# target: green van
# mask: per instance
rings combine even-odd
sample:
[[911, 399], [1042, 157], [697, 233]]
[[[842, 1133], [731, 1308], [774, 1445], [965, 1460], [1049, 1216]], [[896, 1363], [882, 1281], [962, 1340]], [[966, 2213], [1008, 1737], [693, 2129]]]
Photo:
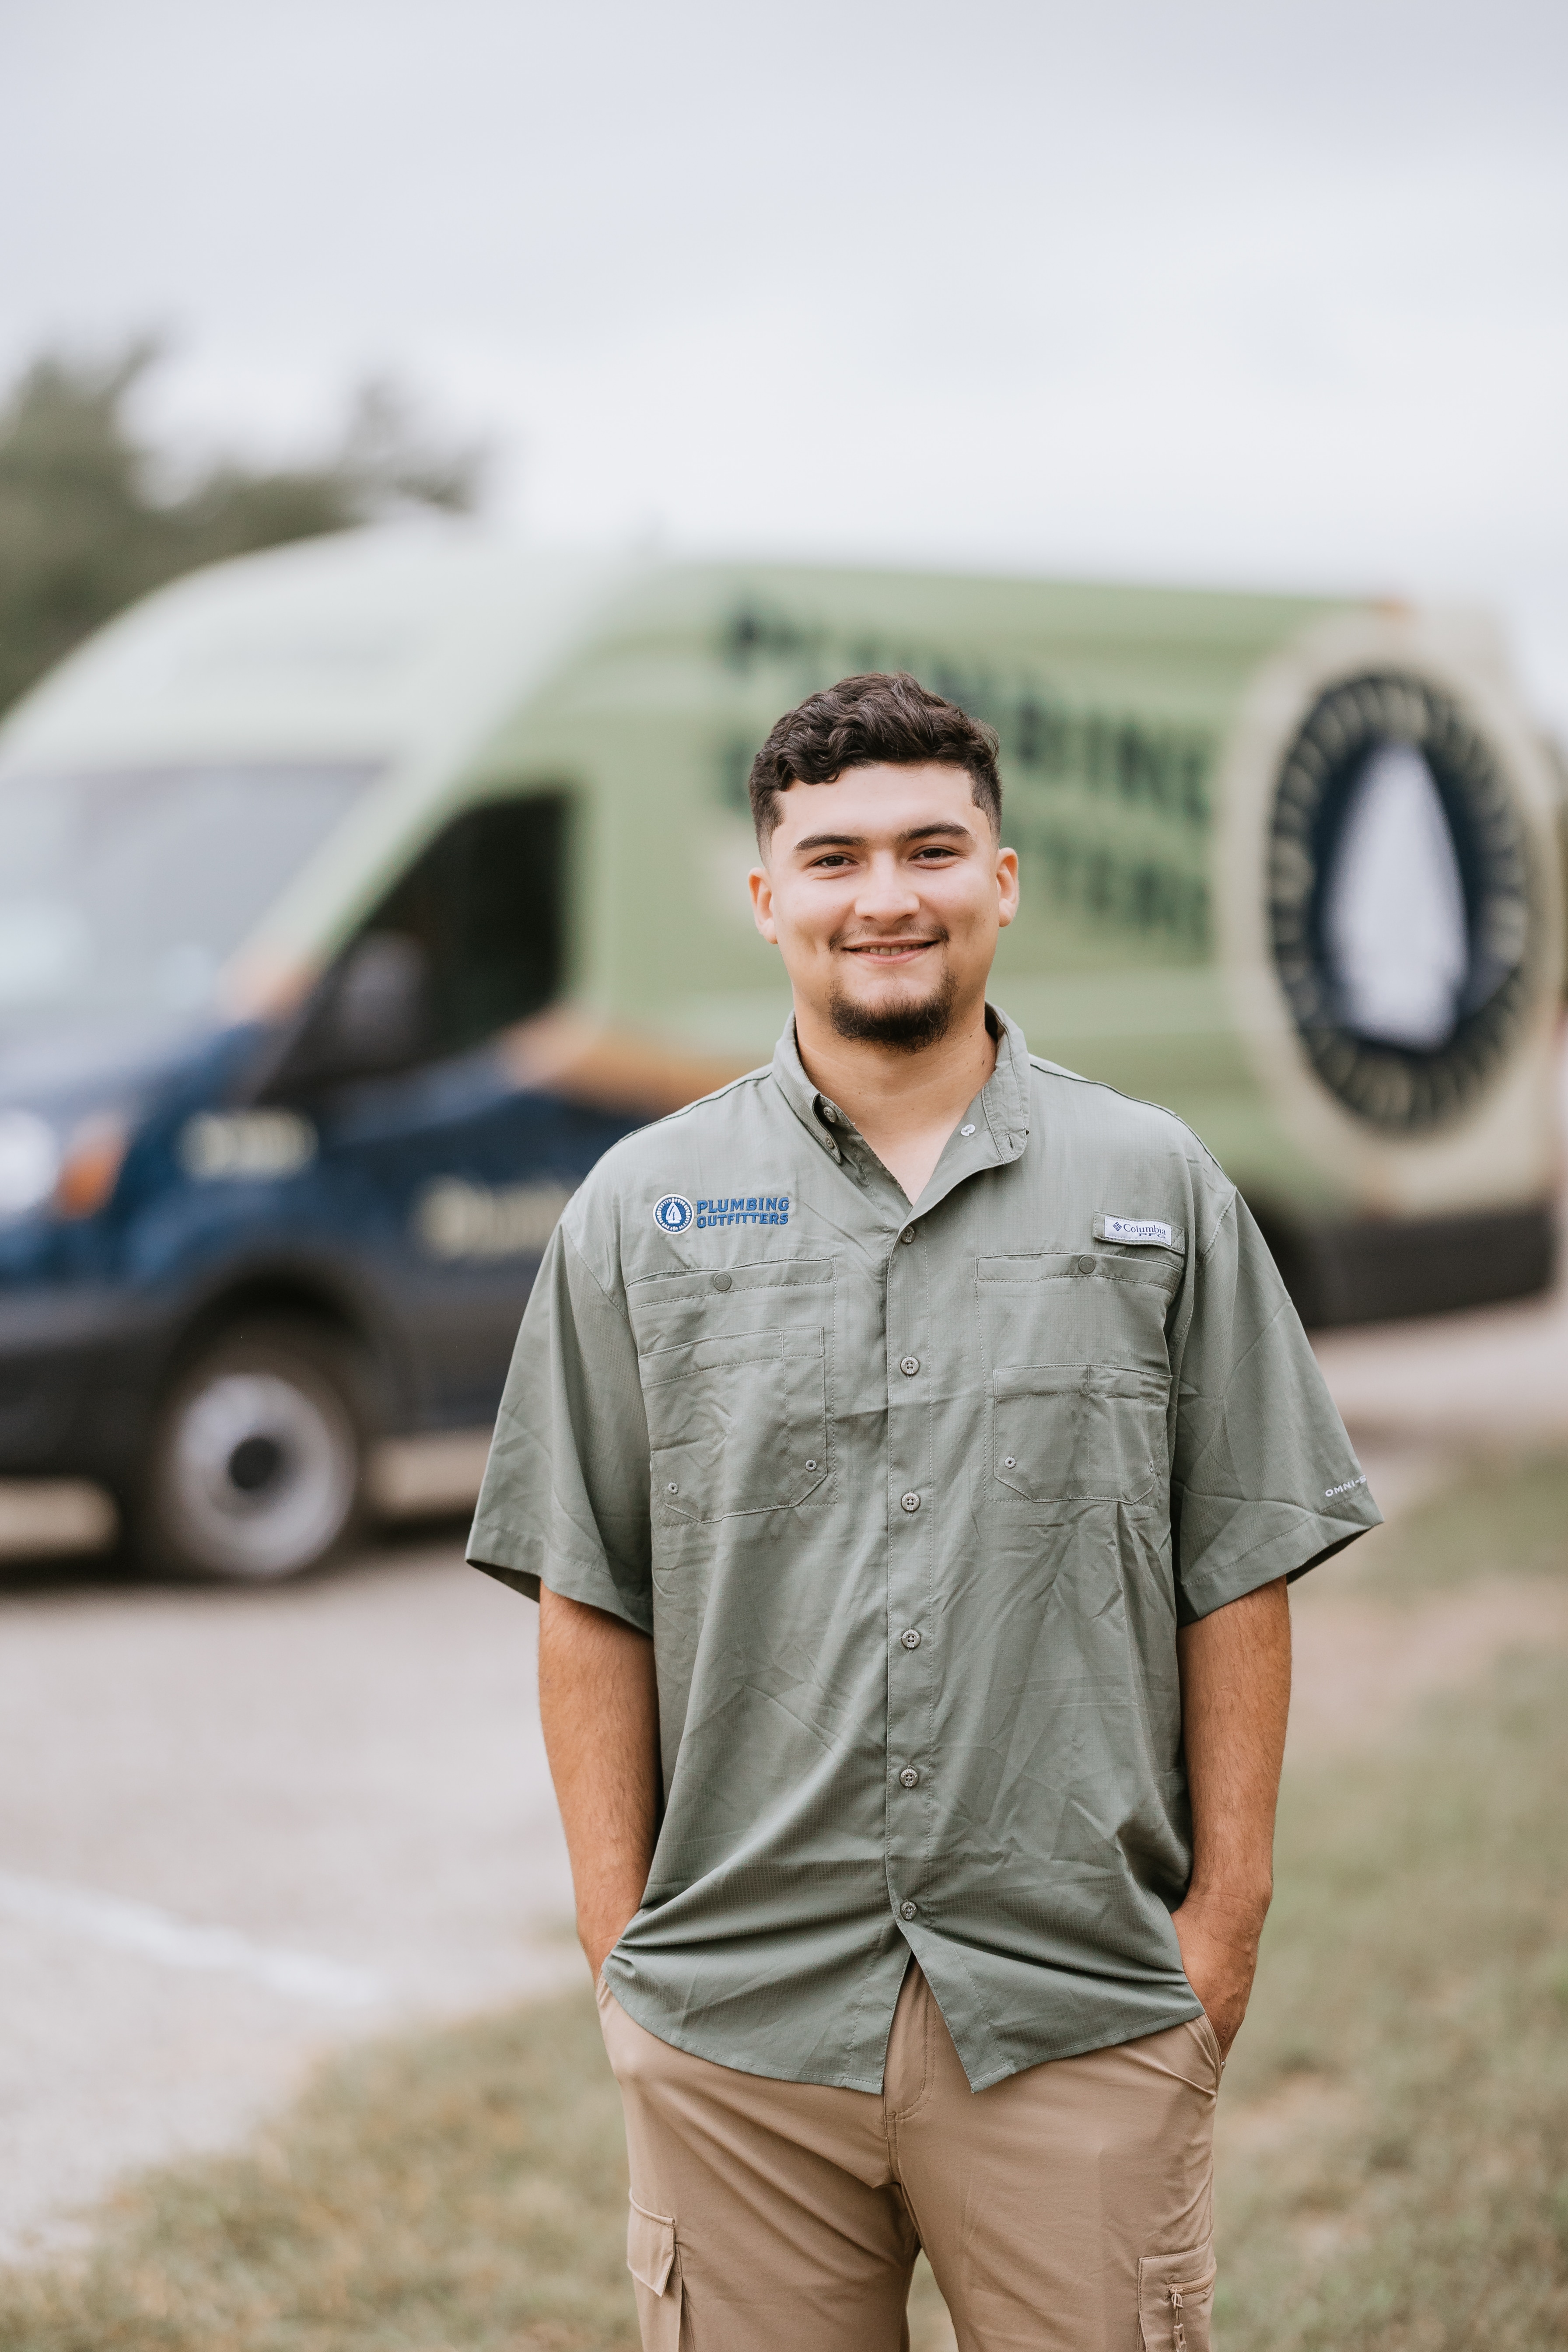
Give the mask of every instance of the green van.
[[331, 1553], [355, 1526], [373, 1440], [487, 1423], [541, 1249], [569, 1192], [614, 1138], [766, 1058], [788, 1010], [780, 966], [751, 926], [746, 772], [767, 726], [811, 688], [858, 669], [904, 667], [995, 725], [1026, 900], [1001, 952], [994, 992], [1044, 1054], [1182, 1113], [1244, 1188], [1309, 1321], [1342, 1322], [1464, 1306], [1542, 1287], [1553, 1264], [1557, 1056], [1564, 926], [1559, 773], [1482, 619], [1392, 604], [727, 562], [610, 561], [509, 549], [459, 528], [351, 534], [217, 567], [151, 596], [64, 664], [0, 728], [0, 1475], [91, 1475], [110, 1486], [143, 1555], [189, 1570], [252, 1580], [289, 1574]]

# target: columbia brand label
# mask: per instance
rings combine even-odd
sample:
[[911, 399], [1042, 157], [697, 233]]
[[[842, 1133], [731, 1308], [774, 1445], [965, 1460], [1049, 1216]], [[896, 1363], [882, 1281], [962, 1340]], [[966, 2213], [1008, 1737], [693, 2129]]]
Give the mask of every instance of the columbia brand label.
[[1365, 1486], [1368, 1482], [1364, 1474], [1355, 1478], [1330, 1487], [1324, 1490], [1324, 1499], [1332, 1499]]
[[679, 1195], [665, 1195], [655, 1204], [653, 1214], [655, 1223], [665, 1233], [674, 1234], [685, 1233], [693, 1223], [695, 1214], [692, 1204], [688, 1199]]
[[1094, 1218], [1091, 1230], [1094, 1238], [1116, 1244], [1178, 1248], [1183, 1244], [1182, 1231], [1162, 1221], [1101, 1213]]
[[789, 1195], [762, 1195], [699, 1200], [695, 1207], [698, 1230], [737, 1224], [783, 1226], [789, 1223], [791, 1202]]

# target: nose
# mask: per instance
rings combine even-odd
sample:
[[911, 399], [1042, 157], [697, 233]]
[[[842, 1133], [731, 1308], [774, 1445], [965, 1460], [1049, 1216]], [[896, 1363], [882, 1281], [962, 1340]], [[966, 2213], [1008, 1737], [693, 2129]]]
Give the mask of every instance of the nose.
[[863, 920], [890, 926], [917, 915], [921, 905], [919, 894], [900, 867], [900, 861], [890, 852], [874, 856], [867, 868], [855, 900], [855, 914]]

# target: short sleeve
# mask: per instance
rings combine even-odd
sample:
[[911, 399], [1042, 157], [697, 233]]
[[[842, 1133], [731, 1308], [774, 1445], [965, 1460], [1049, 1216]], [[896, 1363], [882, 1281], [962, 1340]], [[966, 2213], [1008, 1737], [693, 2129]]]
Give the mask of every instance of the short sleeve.
[[1232, 1190], [1201, 1250], [1190, 1262], [1173, 1328], [1174, 1422], [1173, 1446], [1172, 1522], [1179, 1616], [1186, 1623], [1281, 1576], [1301, 1575], [1382, 1521], [1343, 1425], [1275, 1264], [1245, 1203]]
[[608, 1612], [647, 1633], [652, 1629], [647, 1435], [635, 1341], [625, 1314], [559, 1225], [547, 1247], [516, 1341], [468, 1549], [468, 1561], [536, 1600], [541, 1587]]

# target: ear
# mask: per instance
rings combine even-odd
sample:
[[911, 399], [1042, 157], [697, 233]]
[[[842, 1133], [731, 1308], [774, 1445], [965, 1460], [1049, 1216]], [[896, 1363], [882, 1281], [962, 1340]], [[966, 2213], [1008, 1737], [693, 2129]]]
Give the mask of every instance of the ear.
[[1005, 928], [1010, 925], [1017, 913], [1020, 898], [1020, 886], [1018, 858], [1016, 850], [1005, 847], [998, 850], [996, 860], [999, 923]]
[[748, 878], [753, 919], [758, 931], [768, 943], [777, 946], [777, 929], [773, 915], [772, 882], [765, 865], [760, 865], [751, 869]]

